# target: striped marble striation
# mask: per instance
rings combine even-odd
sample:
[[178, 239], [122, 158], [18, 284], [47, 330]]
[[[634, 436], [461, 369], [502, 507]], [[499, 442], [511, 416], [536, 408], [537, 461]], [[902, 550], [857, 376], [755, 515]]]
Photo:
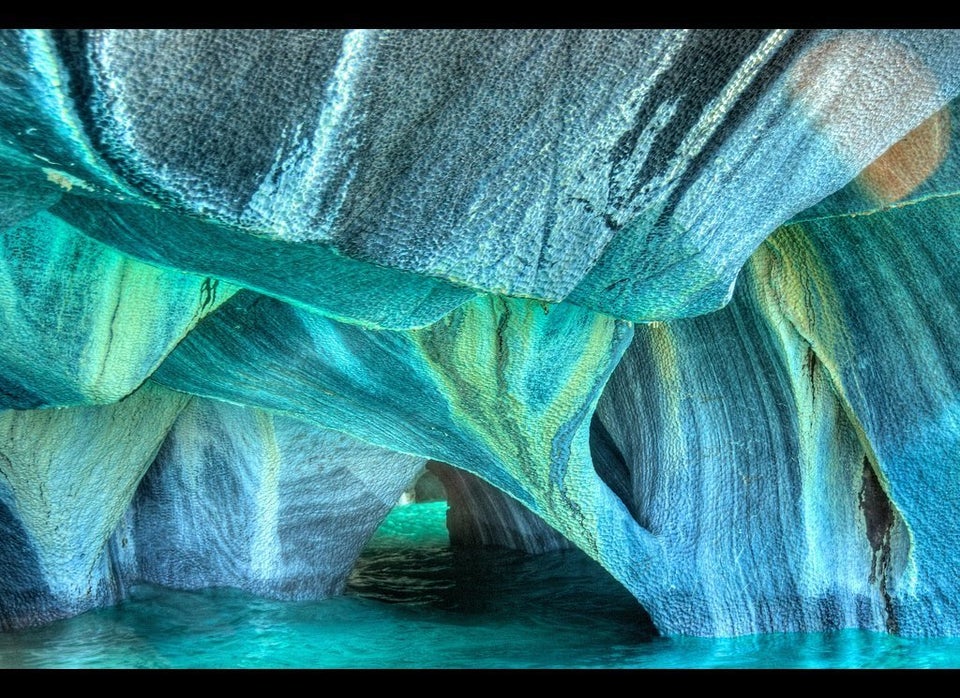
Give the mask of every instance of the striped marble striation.
[[632, 337], [630, 324], [571, 305], [546, 306], [533, 301], [485, 296], [464, 305], [436, 324], [421, 330], [372, 332], [243, 291], [188, 336], [153, 375], [153, 380], [177, 390], [286, 413], [327, 428], [345, 431], [376, 445], [445, 462], [478, 475], [523, 503], [573, 541], [596, 556], [599, 531], [606, 516], [619, 516], [621, 505], [594, 471], [589, 451], [589, 417], [607, 377]]
[[180, 410], [192, 398], [148, 383], [122, 400], [110, 405], [38, 410], [7, 410], [0, 413], [0, 516], [9, 534], [0, 550], [0, 628], [20, 627], [72, 615], [122, 598], [122, 584], [108, 542]]
[[[575, 302], [628, 320], [660, 320], [709, 312], [728, 301], [737, 272], [757, 245], [781, 223], [840, 188], [882, 152], [946, 103], [960, 88], [956, 65], [960, 35], [951, 31], [311, 31], [107, 31], [9, 32], [4, 38], [0, 77], [11, 108], [1, 125], [10, 159], [28, 169], [50, 169], [73, 189], [56, 209], [88, 234], [141, 259], [216, 277], [316, 308], [340, 319], [395, 329], [427, 325], [480, 291]], [[384, 285], [399, 295], [391, 303]]]
[[719, 635], [858, 627], [908, 634], [960, 634], [957, 442], [960, 437], [959, 329], [960, 31], [836, 30], [449, 31], [0, 30], [0, 510], [0, 629], [31, 625], [118, 601], [127, 585], [143, 580], [184, 588], [227, 585], [278, 598], [316, 598], [339, 593], [365, 541], [429, 459], [445, 463], [453, 541], [540, 550], [573, 543], [597, 560], [637, 598], [663, 633]]
[[129, 584], [146, 581], [182, 588], [232, 586], [275, 598], [323, 598], [340, 592], [363, 545], [422, 468], [424, 460], [374, 447], [347, 436], [255, 409], [216, 402], [165, 389], [151, 381], [116, 404], [53, 410], [8, 410], [0, 414], [0, 525], [6, 533], [0, 549], [0, 628], [9, 629], [57, 619], [121, 600]]
[[179, 415], [149, 471], [141, 483], [117, 537], [130, 546], [124, 561], [124, 577], [179, 588], [229, 586], [266, 596], [289, 599], [322, 598], [340, 593], [361, 549], [424, 465], [424, 460], [371, 446], [344, 434], [318, 429], [302, 422], [254, 408], [194, 398]]
[[126, 256], [90, 238], [47, 211], [40, 211], [0, 231], [0, 319], [7, 331], [0, 335], [0, 409], [114, 403], [136, 389], [201, 318], [217, 308], [238, 289], [217, 279], [155, 267]]

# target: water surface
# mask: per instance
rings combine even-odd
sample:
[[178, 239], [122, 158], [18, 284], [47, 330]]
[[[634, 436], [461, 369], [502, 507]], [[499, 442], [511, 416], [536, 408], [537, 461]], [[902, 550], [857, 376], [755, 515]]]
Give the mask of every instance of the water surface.
[[0, 634], [0, 668], [694, 668], [960, 668], [960, 638], [912, 639], [861, 631], [753, 636], [729, 639], [665, 638], [656, 636], [637, 602], [601, 568], [578, 550], [528, 556], [507, 550], [457, 551], [450, 548], [444, 524], [445, 502], [396, 507], [364, 552], [351, 578], [346, 596], [317, 602], [277, 602], [226, 589], [178, 591], [147, 585], [133, 587], [130, 599], [117, 607], [95, 611], [39, 628]]

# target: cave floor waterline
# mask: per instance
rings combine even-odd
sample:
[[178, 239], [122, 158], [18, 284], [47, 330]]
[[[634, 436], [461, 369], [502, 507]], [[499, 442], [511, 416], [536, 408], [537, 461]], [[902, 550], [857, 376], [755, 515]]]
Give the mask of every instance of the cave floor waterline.
[[778, 634], [718, 639], [655, 636], [642, 622], [641, 611], [632, 597], [595, 563], [576, 549], [531, 556], [503, 549], [459, 551], [450, 547], [444, 526], [445, 501], [396, 507], [360, 558], [343, 596], [322, 601], [273, 601], [230, 589], [178, 591], [145, 584], [131, 588], [129, 599], [116, 607], [97, 610], [38, 628], [0, 634], [0, 668], [478, 668], [960, 668], [960, 638], [908, 638], [856, 630], [832, 633]]

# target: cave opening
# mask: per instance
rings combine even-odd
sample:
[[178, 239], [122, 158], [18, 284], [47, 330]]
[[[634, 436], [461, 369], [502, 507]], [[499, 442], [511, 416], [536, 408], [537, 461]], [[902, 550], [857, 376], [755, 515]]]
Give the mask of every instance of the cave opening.
[[497, 620], [521, 633], [524, 627], [582, 628], [589, 632], [611, 633], [627, 644], [648, 642], [659, 634], [644, 608], [608, 571], [521, 504], [469, 472], [438, 461], [429, 461], [413, 486], [406, 491], [362, 551], [347, 581], [346, 595], [418, 608], [450, 623]]

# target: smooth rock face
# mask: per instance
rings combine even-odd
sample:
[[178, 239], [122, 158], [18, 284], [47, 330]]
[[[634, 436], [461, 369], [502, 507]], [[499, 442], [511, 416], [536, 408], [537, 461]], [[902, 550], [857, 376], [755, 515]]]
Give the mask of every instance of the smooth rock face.
[[[96, 138], [75, 97], [86, 90], [82, 76], [71, 79], [62, 60], [73, 53], [49, 32], [0, 30], [0, 155], [5, 171], [0, 183], [0, 222], [9, 225], [37, 211], [51, 208], [50, 213], [91, 237], [149, 264], [220, 280], [223, 291], [234, 282], [307, 307], [318, 309], [342, 320], [373, 327], [414, 327], [428, 324], [475, 295], [474, 291], [441, 281], [351, 259], [330, 248], [317, 245], [295, 245], [258, 234], [263, 232], [187, 214], [180, 210], [164, 207], [117, 175], [91, 138]], [[197, 192], [207, 186], [197, 183]]]
[[[799, 224], [784, 231], [785, 236], [807, 233], [836, 284], [840, 323], [817, 322], [799, 302], [793, 306], [791, 319], [805, 335], [831, 377], [831, 383], [865, 450], [864, 503], [867, 532], [873, 551], [874, 573], [887, 599], [892, 628], [907, 633], [956, 634], [959, 630], [952, 559], [960, 539], [956, 512], [960, 497], [960, 481], [957, 477], [958, 401], [960, 394], [960, 363], [951, 348], [958, 339], [957, 280], [949, 262], [958, 253], [960, 209], [954, 196], [927, 200], [881, 213], [865, 227], [858, 219], [843, 217]], [[871, 487], [882, 504], [880, 511], [870, 511]], [[907, 523], [908, 531], [897, 534], [899, 516]], [[876, 473], [873, 485], [866, 476], [867, 464]], [[909, 549], [908, 559], [898, 562], [900, 548]]]
[[6, 531], [0, 557], [4, 593], [0, 628], [17, 627], [71, 615], [121, 599], [122, 581], [116, 571], [116, 555], [107, 544], [132, 498], [139, 481], [151, 463], [179, 411], [191, 398], [148, 383], [120, 402], [111, 405], [51, 410], [3, 411], [0, 417], [0, 524]]
[[360, 550], [423, 465], [425, 460], [383, 450], [346, 436], [258, 410], [193, 397], [149, 383], [115, 405], [52, 410], [4, 411], [0, 416], [0, 526], [5, 534], [0, 549], [3, 599], [1, 627], [8, 629], [71, 615], [122, 599], [126, 586], [143, 580], [183, 588], [232, 586], [279, 598], [323, 598], [340, 592]]
[[[661, 568], [641, 571], [632, 588], [660, 628], [670, 632], [722, 635], [857, 626], [883, 630], [888, 622], [881, 585], [903, 570], [908, 549], [906, 528], [878, 485], [872, 464], [831, 384], [828, 370], [783, 317], [784, 311], [759, 293], [769, 292], [756, 279], [769, 271], [759, 261], [766, 251], [763, 247], [748, 265], [731, 305], [703, 318], [637, 328], [633, 345], [608, 383], [597, 413], [627, 462], [632, 478], [631, 501], [637, 520], [661, 542], [665, 557]], [[875, 575], [875, 552], [868, 535], [867, 492], [887, 548], [884, 571]]]
[[[93, 238], [147, 263], [220, 278], [346, 322], [372, 328], [401, 329], [428, 325], [476, 295], [473, 291], [437, 280], [353, 260], [320, 245], [293, 245], [283, 241], [256, 237], [237, 227], [210, 223], [142, 204], [79, 200], [75, 197], [63, 197], [51, 210]], [[163, 230], [176, 231], [172, 236], [156, 235]]]
[[370, 446], [351, 437], [256, 409], [196, 398], [182, 411], [132, 503], [122, 535], [134, 549], [125, 577], [181, 588], [230, 586], [277, 598], [321, 598], [341, 592], [360, 550], [424, 465], [424, 460]]
[[0, 489], [0, 629], [44, 622], [121, 598], [125, 584], [142, 579], [188, 588], [222, 583], [284, 598], [337, 594], [363, 543], [429, 458], [471, 473], [448, 480], [459, 509], [450, 531], [465, 540], [542, 550], [566, 539], [591, 554], [634, 594], [663, 632], [714, 635], [859, 627], [914, 634], [960, 634], [958, 484], [958, 291], [960, 31], [118, 31], [0, 31], [0, 410]]

